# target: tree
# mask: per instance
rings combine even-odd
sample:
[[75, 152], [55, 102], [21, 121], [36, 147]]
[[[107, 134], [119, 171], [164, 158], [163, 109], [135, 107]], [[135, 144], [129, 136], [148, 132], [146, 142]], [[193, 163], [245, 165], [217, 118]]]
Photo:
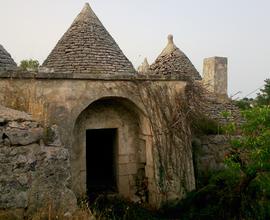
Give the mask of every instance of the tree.
[[253, 105], [254, 103], [254, 99], [252, 98], [242, 98], [244, 99], [236, 100], [234, 102], [236, 106], [237, 106], [242, 110], [246, 110], [250, 109]]
[[238, 166], [247, 176], [252, 177], [256, 176], [260, 172], [270, 171], [270, 106], [263, 106], [261, 107], [256, 107], [249, 110], [244, 111], [243, 114], [246, 121], [242, 127], [242, 133], [241, 137], [233, 141], [233, 146], [235, 150], [234, 158], [238, 157], [237, 160], [233, 160]]
[[264, 88], [260, 90], [260, 93], [258, 94], [257, 95], [256, 101], [259, 106], [266, 105], [270, 106], [270, 79], [266, 79], [265, 82]]
[[27, 70], [35, 70], [33, 71], [37, 70], [40, 65], [39, 66], [39, 61], [37, 60], [30, 59], [28, 60], [23, 60], [20, 62], [20, 66], [19, 66], [22, 70], [26, 71]]

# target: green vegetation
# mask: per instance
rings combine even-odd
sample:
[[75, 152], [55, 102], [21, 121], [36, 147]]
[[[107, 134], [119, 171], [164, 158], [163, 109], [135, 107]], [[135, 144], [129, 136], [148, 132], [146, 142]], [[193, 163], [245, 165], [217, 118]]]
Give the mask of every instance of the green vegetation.
[[37, 60], [30, 59], [28, 60], [22, 60], [20, 63], [20, 67], [19, 65], [20, 69], [21, 69], [25, 71], [27, 70], [31, 70], [36, 71], [40, 65], [39, 66], [39, 61]]
[[257, 97], [256, 100], [258, 106], [267, 105], [269, 106], [270, 104], [270, 79], [266, 79], [265, 82], [264, 88], [260, 90], [260, 92]]
[[234, 104], [240, 108], [242, 110], [246, 110], [252, 108], [254, 101], [254, 99], [252, 98], [242, 98], [244, 99], [234, 101]]
[[150, 220], [155, 220], [160, 219], [154, 212], [138, 204], [133, 203], [124, 199], [120, 197], [114, 196], [112, 196], [100, 195], [91, 206], [90, 208], [95, 215], [96, 216], [100, 219], [121, 220], [119, 219], [132, 220], [141, 220], [145, 219]]
[[[225, 170], [215, 173], [210, 174], [208, 182], [203, 186], [195, 191], [190, 193], [185, 200], [181, 201], [177, 206], [164, 208], [164, 216], [176, 219], [263, 219], [270, 219], [270, 104], [270, 80], [265, 80], [266, 84], [256, 99], [246, 99], [238, 101], [241, 105], [242, 112], [245, 122], [241, 127], [238, 132], [240, 131], [240, 136], [235, 137], [233, 134], [236, 129], [235, 123], [229, 123], [222, 128], [227, 135], [231, 135], [231, 140], [232, 150], [225, 160], [227, 167]], [[225, 112], [224, 117], [230, 117]]]
[[198, 119], [194, 120], [193, 125], [192, 123], [193, 128], [193, 132], [197, 134], [198, 135], [209, 135], [222, 134], [223, 132], [220, 126], [217, 122], [213, 120], [202, 116], [200, 119]]
[[239, 108], [243, 110], [247, 110], [257, 106], [258, 107], [268, 105], [269, 107], [270, 103], [270, 79], [266, 79], [265, 81], [265, 85], [263, 87], [257, 95], [257, 96], [255, 99], [251, 98], [246, 98], [248, 97], [242, 98], [244, 99], [234, 101], [234, 102]]
[[226, 158], [227, 170], [213, 174], [207, 185], [189, 194], [187, 198], [175, 207], [167, 209], [165, 213], [173, 218], [186, 219], [270, 219], [270, 142], [270, 106], [263, 106], [250, 109], [243, 112], [243, 115], [246, 120], [241, 129], [242, 133], [241, 136], [232, 140], [232, 153]]

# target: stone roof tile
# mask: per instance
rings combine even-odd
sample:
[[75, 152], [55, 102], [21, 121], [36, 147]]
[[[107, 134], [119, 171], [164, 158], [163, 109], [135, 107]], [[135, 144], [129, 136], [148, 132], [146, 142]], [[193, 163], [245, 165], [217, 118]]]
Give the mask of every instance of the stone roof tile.
[[83, 9], [74, 21], [71, 26], [57, 44], [43, 64], [44, 67], [51, 68], [56, 72], [88, 73], [96, 74], [127, 73], [136, 73], [131, 63], [123, 53], [115, 41], [102, 24], [87, 2]]

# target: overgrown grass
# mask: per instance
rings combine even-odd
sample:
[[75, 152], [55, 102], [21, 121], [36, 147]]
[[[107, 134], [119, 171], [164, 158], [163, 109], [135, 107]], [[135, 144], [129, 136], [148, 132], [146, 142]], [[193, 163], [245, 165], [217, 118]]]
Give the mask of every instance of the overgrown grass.
[[118, 196], [114, 196], [100, 195], [95, 201], [92, 205], [90, 205], [92, 211], [98, 219], [122, 220], [144, 220], [142, 219], [151, 220], [155, 220], [160, 219], [157, 214], [156, 214], [148, 208], [145, 207], [139, 204], [134, 203], [127, 200]]

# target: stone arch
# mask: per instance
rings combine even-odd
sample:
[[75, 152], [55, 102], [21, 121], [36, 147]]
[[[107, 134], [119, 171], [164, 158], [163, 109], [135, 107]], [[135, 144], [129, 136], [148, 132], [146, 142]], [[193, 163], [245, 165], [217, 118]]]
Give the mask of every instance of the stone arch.
[[[73, 132], [74, 140], [71, 152], [72, 187], [77, 197], [82, 196], [87, 193], [87, 155], [87, 147], [92, 147], [86, 143], [86, 131], [98, 129], [114, 129], [117, 131], [114, 148], [115, 152], [115, 176], [117, 191], [120, 194], [130, 199], [139, 200], [137, 199], [147, 200], [148, 194], [147, 196], [148, 190], [144, 184], [154, 179], [154, 170], [152, 154], [152, 142], [150, 128], [148, 121], [142, 109], [129, 99], [121, 97], [103, 97], [93, 102], [80, 113], [76, 120]], [[97, 155], [95, 156], [99, 157], [102, 155]]]

